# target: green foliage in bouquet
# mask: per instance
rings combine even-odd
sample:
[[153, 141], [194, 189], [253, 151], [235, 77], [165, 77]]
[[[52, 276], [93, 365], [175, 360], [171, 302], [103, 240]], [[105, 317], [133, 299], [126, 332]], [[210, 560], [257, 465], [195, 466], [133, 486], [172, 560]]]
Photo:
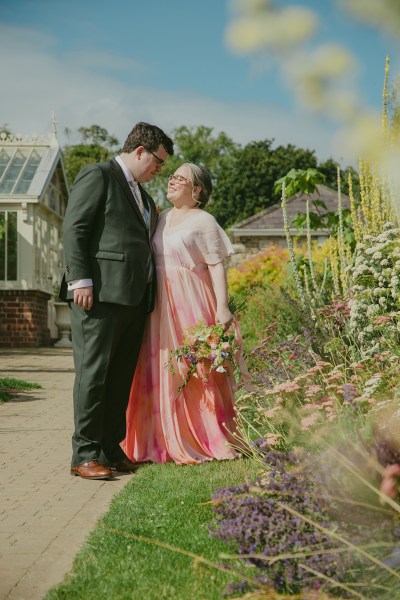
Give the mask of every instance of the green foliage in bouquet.
[[206, 325], [204, 321], [201, 321], [195, 325], [186, 329], [184, 333], [184, 339], [183, 344], [173, 351], [171, 351], [169, 359], [166, 365], [170, 373], [175, 374], [175, 369], [173, 364], [175, 360], [183, 361], [188, 365], [189, 369], [183, 382], [179, 389], [180, 392], [187, 384], [191, 377], [199, 378], [200, 376], [206, 383], [209, 373], [214, 370], [219, 373], [225, 373], [232, 368], [234, 377], [237, 384], [241, 379], [241, 374], [237, 358], [237, 356], [240, 351], [235, 339], [235, 333], [230, 331], [225, 331], [223, 325], [219, 324], [213, 325]]

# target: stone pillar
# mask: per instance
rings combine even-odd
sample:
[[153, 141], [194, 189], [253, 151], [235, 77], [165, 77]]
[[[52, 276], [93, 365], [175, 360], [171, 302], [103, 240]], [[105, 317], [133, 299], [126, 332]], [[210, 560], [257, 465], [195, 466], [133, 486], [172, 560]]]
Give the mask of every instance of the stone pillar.
[[51, 294], [36, 290], [0, 290], [0, 347], [50, 346], [50, 333], [48, 327], [48, 315], [47, 304]]

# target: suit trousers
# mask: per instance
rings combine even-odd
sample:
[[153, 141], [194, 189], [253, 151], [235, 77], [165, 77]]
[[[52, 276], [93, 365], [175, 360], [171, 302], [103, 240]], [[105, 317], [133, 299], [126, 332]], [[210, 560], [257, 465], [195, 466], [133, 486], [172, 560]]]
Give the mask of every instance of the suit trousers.
[[75, 429], [72, 438], [72, 467], [91, 460], [98, 460], [102, 462], [115, 461], [125, 456], [119, 444], [125, 438], [126, 428], [126, 410], [135, 369], [143, 336], [146, 317], [146, 293], [140, 305], [134, 307], [107, 303], [95, 302], [90, 311], [84, 311], [74, 304], [70, 303], [71, 315], [71, 328], [75, 370], [74, 397], [74, 419]]

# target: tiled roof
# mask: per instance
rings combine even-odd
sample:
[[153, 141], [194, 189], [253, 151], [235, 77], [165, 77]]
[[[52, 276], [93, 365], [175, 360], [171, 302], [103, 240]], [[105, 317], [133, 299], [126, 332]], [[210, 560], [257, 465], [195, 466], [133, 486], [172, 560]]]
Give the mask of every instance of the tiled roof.
[[[283, 229], [283, 215], [280, 203], [278, 203], [265, 209], [246, 219], [232, 226], [231, 231], [244, 230], [248, 229], [255, 230], [279, 230]], [[311, 199], [321, 199], [326, 205], [328, 212], [335, 212], [338, 207], [338, 195], [337, 191], [323, 185], [318, 186], [319, 194], [316, 192], [309, 196], [303, 194], [299, 194], [287, 200], [287, 211], [289, 224], [291, 224], [292, 220], [296, 213], [305, 213], [307, 196]], [[346, 195], [342, 194], [342, 202], [343, 208], [350, 208], [350, 198]], [[327, 211], [323, 208], [318, 206], [318, 210], [323, 214]], [[310, 210], [316, 210], [310, 202]]]

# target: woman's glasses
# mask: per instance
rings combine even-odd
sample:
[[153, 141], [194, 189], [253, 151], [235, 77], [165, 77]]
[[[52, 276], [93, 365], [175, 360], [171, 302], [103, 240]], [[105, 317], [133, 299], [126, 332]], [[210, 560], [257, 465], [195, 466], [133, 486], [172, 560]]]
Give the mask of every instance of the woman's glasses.
[[171, 174], [168, 176], [168, 180], [170, 181], [174, 181], [180, 184], [189, 183], [191, 183], [188, 179], [180, 175], [175, 174]]

